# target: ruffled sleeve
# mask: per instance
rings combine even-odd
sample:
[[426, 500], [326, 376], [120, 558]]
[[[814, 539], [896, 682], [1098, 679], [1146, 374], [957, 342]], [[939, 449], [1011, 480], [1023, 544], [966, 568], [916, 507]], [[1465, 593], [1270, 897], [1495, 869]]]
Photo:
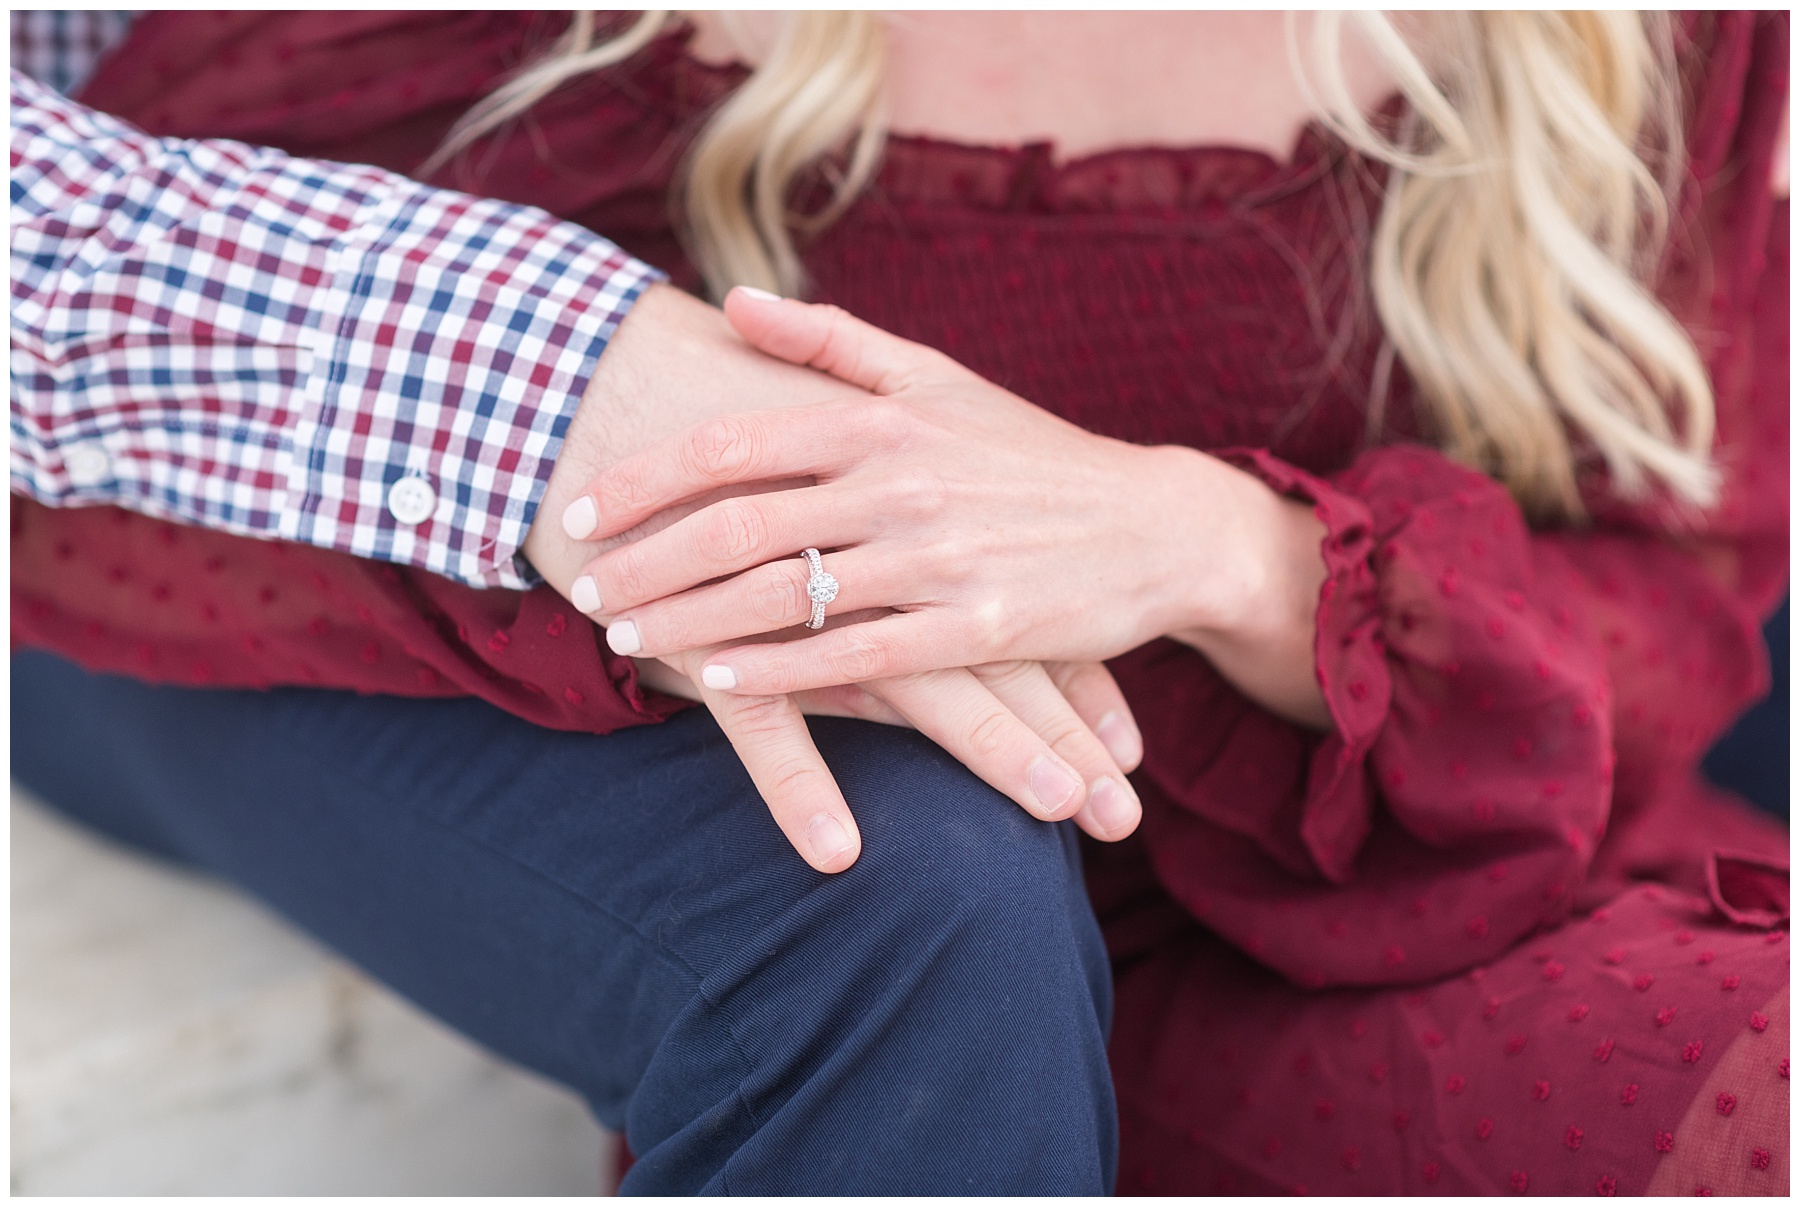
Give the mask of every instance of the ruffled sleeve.
[[[1716, 457], [1727, 478], [1723, 501], [1700, 522], [1678, 522], [1659, 509], [1601, 505], [1591, 528], [1535, 533], [1500, 485], [1423, 447], [1371, 450], [1341, 474], [1315, 477], [1258, 450], [1234, 458], [1279, 492], [1311, 502], [1327, 530], [1315, 652], [1318, 676], [1334, 723], [1326, 735], [1309, 734], [1241, 698], [1190, 650], [1160, 642], [1122, 659], [1121, 674], [1178, 705], [1146, 717], [1146, 839], [1161, 882], [1191, 912], [1250, 953], [1307, 986], [1431, 979], [1487, 959], [1568, 910], [1605, 837], [1690, 777], [1703, 750], [1768, 683], [1759, 625], [1785, 583], [1787, 516], [1787, 205], [1770, 197], [1769, 164], [1787, 88], [1786, 14], [1703, 17], [1687, 26], [1696, 72], [1687, 232], [1664, 291], [1707, 355], [1720, 410]], [[1202, 735], [1183, 725], [1199, 708], [1213, 722]]]

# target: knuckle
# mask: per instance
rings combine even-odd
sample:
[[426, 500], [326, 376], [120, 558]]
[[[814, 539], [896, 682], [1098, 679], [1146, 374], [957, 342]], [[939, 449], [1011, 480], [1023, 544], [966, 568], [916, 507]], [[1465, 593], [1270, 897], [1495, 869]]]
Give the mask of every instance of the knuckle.
[[758, 576], [750, 586], [747, 603], [751, 613], [758, 622], [774, 627], [785, 627], [795, 622], [797, 617], [811, 612], [801, 602], [804, 596], [804, 587], [792, 571], [782, 567]]
[[971, 609], [967, 618], [967, 637], [974, 649], [987, 653], [1005, 648], [1010, 635], [1011, 619], [1007, 606], [1000, 598], [990, 597], [977, 604]]
[[949, 502], [947, 485], [940, 475], [923, 472], [911, 472], [897, 477], [892, 487], [897, 508], [913, 522], [929, 522], [943, 515]]
[[753, 423], [741, 417], [726, 416], [707, 420], [695, 429], [686, 450], [689, 467], [696, 475], [709, 482], [724, 483], [751, 471], [756, 463], [760, 438]]
[[823, 347], [826, 355], [841, 354], [846, 350], [845, 345], [852, 335], [854, 328], [852, 316], [838, 305], [826, 303], [819, 306], [825, 320], [825, 333]]
[[769, 525], [760, 510], [751, 504], [733, 500], [715, 505], [698, 535], [699, 552], [711, 561], [734, 562], [753, 556], [766, 545]]
[[784, 763], [769, 774], [770, 793], [779, 798], [788, 799], [799, 795], [810, 785], [815, 782], [816, 769], [795, 759]]
[[963, 533], [948, 533], [936, 542], [930, 552], [933, 570], [944, 577], [945, 581], [957, 587], [967, 586], [987, 564], [989, 550], [978, 541]]
[[1044, 669], [1061, 694], [1068, 697], [1086, 690], [1091, 690], [1103, 687], [1111, 679], [1104, 667], [1096, 663], [1057, 661], [1043, 663]]
[[857, 682], [883, 677], [886, 673], [890, 658], [884, 642], [852, 631], [856, 626], [844, 630], [844, 642], [835, 659], [838, 670], [845, 679]]
[[892, 715], [893, 710], [869, 690], [859, 685], [854, 685], [845, 689], [839, 699], [847, 711], [855, 718], [866, 720], [880, 720]]
[[694, 648], [701, 643], [696, 640], [696, 627], [685, 607], [669, 607], [661, 609], [640, 611], [632, 618], [637, 626], [644, 650], [685, 650]]
[[634, 514], [653, 505], [654, 497], [642, 475], [636, 467], [622, 467], [604, 475], [595, 492], [602, 516], [609, 513]]
[[1080, 766], [1082, 760], [1090, 755], [1089, 731], [1076, 718], [1068, 717], [1050, 723], [1040, 735], [1048, 744], [1075, 765]]
[[647, 570], [635, 553], [628, 549], [620, 551], [607, 561], [602, 572], [602, 598], [611, 602], [616, 601], [615, 607], [652, 598], [653, 594]]
[[968, 568], [957, 552], [961, 545], [952, 536], [932, 541], [927, 547], [914, 550], [914, 573], [922, 581], [940, 584], [944, 589], [959, 591], [965, 588]]
[[969, 731], [967, 742], [972, 755], [981, 759], [991, 759], [997, 757], [1007, 746], [1011, 732], [1010, 718], [1003, 712], [996, 710], [987, 713], [977, 720]]
[[765, 740], [790, 738], [793, 734], [794, 715], [785, 697], [768, 696], [764, 697], [735, 697], [729, 708], [732, 731], [739, 736]]
[[983, 664], [977, 672], [979, 678], [993, 690], [1016, 690], [1029, 691], [1035, 686], [1042, 686], [1042, 680], [1036, 680], [1036, 664], [1023, 660], [998, 660]]

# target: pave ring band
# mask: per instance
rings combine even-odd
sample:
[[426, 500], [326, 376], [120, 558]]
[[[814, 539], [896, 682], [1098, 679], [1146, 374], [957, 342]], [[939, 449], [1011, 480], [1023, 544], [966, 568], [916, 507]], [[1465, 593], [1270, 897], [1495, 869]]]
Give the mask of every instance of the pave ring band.
[[839, 592], [839, 581], [823, 568], [819, 551], [815, 548], [808, 548], [802, 553], [809, 566], [811, 573], [806, 585], [806, 593], [811, 602], [811, 615], [806, 624], [808, 628], [815, 630], [822, 628], [825, 617], [825, 605], [835, 600]]

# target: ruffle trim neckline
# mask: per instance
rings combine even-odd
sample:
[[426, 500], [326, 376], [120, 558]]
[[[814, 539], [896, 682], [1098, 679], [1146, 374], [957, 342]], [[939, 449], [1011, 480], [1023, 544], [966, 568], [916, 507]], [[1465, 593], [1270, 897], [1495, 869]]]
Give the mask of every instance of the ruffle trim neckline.
[[[872, 192], [887, 202], [990, 213], [1168, 213], [1257, 204], [1284, 196], [1325, 176], [1356, 153], [1315, 118], [1297, 133], [1290, 156], [1284, 160], [1262, 150], [1217, 143], [1183, 147], [1131, 146], [1089, 153], [1057, 163], [1053, 141], [1036, 141], [1016, 146], [972, 144], [924, 135], [890, 133]], [[692, 26], [683, 25], [661, 35], [639, 60], [656, 59], [665, 69], [637, 73], [632, 90], [643, 100], [692, 122], [750, 74], [745, 64], [712, 64], [696, 58], [690, 48]], [[1399, 113], [1397, 96], [1381, 106], [1382, 115]]]
[[875, 189], [883, 196], [901, 202], [1001, 213], [1116, 213], [1202, 210], [1233, 204], [1251, 204], [1285, 194], [1328, 173], [1344, 149], [1340, 142], [1314, 124], [1301, 131], [1292, 157], [1284, 162], [1261, 150], [1221, 145], [1178, 148], [1150, 146], [1117, 148], [1057, 162], [1052, 142], [1035, 142], [1016, 147], [965, 144], [918, 135], [890, 135]]

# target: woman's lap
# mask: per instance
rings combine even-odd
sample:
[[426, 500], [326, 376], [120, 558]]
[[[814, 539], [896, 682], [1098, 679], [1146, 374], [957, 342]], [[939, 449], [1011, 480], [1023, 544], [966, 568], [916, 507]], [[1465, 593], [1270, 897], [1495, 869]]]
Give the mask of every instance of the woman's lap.
[[718, 730], [702, 712], [604, 737], [544, 731], [474, 700], [406, 700], [315, 691], [233, 692], [145, 687], [28, 652], [13, 659], [13, 774], [49, 801], [102, 830], [233, 879], [419, 1004], [493, 1048], [584, 1093], [604, 1124], [625, 1128], [638, 1159], [628, 1190], [1100, 1192], [1111, 1185], [1115, 1146], [1104, 1038], [1110, 1004], [1109, 968], [1083, 888], [1072, 830], [1036, 824], [915, 733], [849, 721], [816, 721], [813, 731], [859, 818], [865, 854], [847, 874], [820, 877], [790, 851]]
[[1127, 968], [1119, 980], [1112, 1057], [1119, 1090], [1122, 1193], [1500, 1194], [1693, 1193], [1786, 1193], [1788, 934], [1730, 925], [1703, 898], [1647, 883], [1622, 894], [1596, 913], [1530, 939], [1482, 968], [1432, 984], [1316, 992], [1298, 989], [1197, 926]]

